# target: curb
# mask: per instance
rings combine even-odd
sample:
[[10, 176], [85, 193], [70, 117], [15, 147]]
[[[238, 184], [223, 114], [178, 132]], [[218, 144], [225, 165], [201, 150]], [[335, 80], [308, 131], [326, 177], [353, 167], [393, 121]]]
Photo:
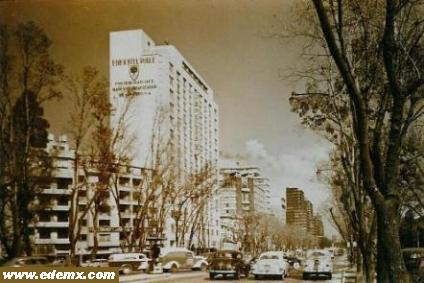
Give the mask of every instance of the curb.
[[141, 282], [139, 281], [147, 282], [145, 281], [153, 282], [159, 280], [163, 280], [163, 279], [171, 277], [171, 274], [157, 274], [159, 275], [154, 275], [146, 277], [142, 277], [134, 278], [135, 279], [130, 278], [122, 280], [120, 278], [119, 282], [125, 283], [136, 282]]

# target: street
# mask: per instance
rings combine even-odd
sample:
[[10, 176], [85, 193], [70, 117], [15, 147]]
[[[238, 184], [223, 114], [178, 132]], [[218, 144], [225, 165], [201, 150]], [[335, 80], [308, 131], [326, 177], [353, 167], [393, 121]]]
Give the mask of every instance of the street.
[[[124, 276], [120, 277], [120, 282], [130, 283], [141, 282], [180, 282], [189, 283], [212, 282], [262, 282], [260, 283], [276, 282], [280, 280], [272, 279], [255, 280], [252, 275], [248, 278], [242, 278], [239, 280], [234, 280], [230, 277], [226, 278], [218, 277], [214, 280], [210, 280], [207, 272], [180, 272], [173, 274], [165, 273], [167, 274], [148, 275], [143, 273]], [[284, 279], [284, 282], [292, 283], [305, 282], [339, 283], [342, 282], [342, 278], [343, 272], [349, 269], [348, 263], [345, 257], [335, 258], [333, 275], [331, 280], [302, 280], [302, 272], [298, 271], [292, 270], [289, 277]]]

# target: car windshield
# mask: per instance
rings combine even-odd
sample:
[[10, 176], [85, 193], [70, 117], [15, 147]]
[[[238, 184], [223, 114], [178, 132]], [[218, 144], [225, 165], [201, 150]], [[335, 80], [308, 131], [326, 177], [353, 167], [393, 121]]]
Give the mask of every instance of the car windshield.
[[277, 259], [277, 260], [279, 259], [278, 255], [262, 255], [260, 258], [260, 260], [271, 259]]
[[316, 251], [313, 252], [309, 254], [309, 257], [312, 258], [318, 257], [322, 257], [326, 256], [326, 254], [322, 252]]
[[233, 258], [237, 258], [237, 254], [236, 253], [226, 252], [217, 252], [216, 254], [215, 252], [215, 257], [218, 258], [228, 258], [232, 259]]

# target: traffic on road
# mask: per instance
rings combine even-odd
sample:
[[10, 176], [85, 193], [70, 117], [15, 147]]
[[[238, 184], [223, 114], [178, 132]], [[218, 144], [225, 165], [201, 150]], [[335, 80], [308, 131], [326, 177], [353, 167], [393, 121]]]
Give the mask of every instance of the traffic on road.
[[[287, 282], [311, 282], [317, 280], [324, 282], [341, 282], [344, 271], [349, 269], [349, 263], [342, 249], [336, 253], [334, 249], [321, 249], [302, 251], [268, 251], [256, 256], [250, 256], [234, 250], [222, 250], [203, 255], [195, 256], [192, 251], [181, 248], [170, 248], [163, 251], [157, 259], [147, 259], [148, 269], [134, 268], [132, 272], [126, 272], [124, 267], [132, 264], [122, 262], [120, 281], [129, 283], [143, 280], [145, 282], [197, 282], [212, 281], [247, 282], [257, 281], [264, 282], [280, 280]], [[145, 262], [139, 265], [146, 266]]]

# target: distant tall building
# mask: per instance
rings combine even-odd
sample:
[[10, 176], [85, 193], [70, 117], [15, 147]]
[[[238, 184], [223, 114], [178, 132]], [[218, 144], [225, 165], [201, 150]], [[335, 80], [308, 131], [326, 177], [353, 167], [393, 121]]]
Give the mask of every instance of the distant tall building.
[[[110, 32], [110, 92], [111, 102], [115, 111], [111, 121], [112, 126], [119, 125], [121, 114], [127, 111], [126, 120], [129, 134], [135, 138], [132, 146], [134, 157], [133, 163], [141, 167], [154, 168], [158, 165], [158, 158], [165, 157], [172, 171], [177, 177], [177, 183], [183, 185], [185, 180], [192, 174], [201, 172], [205, 167], [212, 171], [211, 177], [215, 184], [210, 191], [214, 191], [217, 187], [218, 171], [217, 167], [219, 142], [219, 116], [218, 107], [214, 100], [214, 94], [212, 89], [173, 45], [158, 45], [145, 33], [141, 30]], [[216, 244], [218, 240], [219, 220], [212, 211], [216, 209], [216, 200], [212, 194], [210, 200], [205, 209], [204, 223], [208, 223], [205, 233], [209, 236], [208, 245]]]
[[314, 229], [314, 216], [313, 207], [312, 203], [308, 200], [305, 200], [305, 204], [307, 223], [307, 230], [309, 233], [313, 233]]
[[291, 225], [296, 226], [305, 230], [308, 231], [308, 215], [306, 207], [307, 207], [303, 191], [296, 188], [286, 188], [286, 200], [287, 204], [286, 213], [286, 220], [287, 224]]
[[219, 210], [218, 214], [221, 219], [221, 240], [231, 242], [233, 236], [232, 232], [237, 222], [237, 218], [246, 215], [271, 215], [270, 202], [270, 197], [269, 180], [263, 176], [259, 168], [247, 166], [247, 167], [238, 166], [230, 168], [220, 168], [220, 186], [218, 190], [219, 205]]
[[287, 221], [286, 220], [286, 211], [287, 207], [285, 195], [283, 192], [283, 196], [281, 197], [281, 201], [282, 217], [282, 221], [285, 225]]
[[317, 237], [323, 237], [324, 235], [324, 231], [323, 224], [321, 216], [317, 215], [316, 214], [313, 218], [313, 228], [312, 235], [316, 236]]
[[322, 221], [320, 215], [314, 215], [313, 205], [310, 201], [305, 198], [303, 191], [297, 188], [286, 188], [286, 198], [287, 202], [286, 207], [286, 223], [290, 225], [298, 227], [309, 233], [311, 235], [316, 237], [317, 243], [319, 243], [319, 237], [324, 236], [324, 230]]

